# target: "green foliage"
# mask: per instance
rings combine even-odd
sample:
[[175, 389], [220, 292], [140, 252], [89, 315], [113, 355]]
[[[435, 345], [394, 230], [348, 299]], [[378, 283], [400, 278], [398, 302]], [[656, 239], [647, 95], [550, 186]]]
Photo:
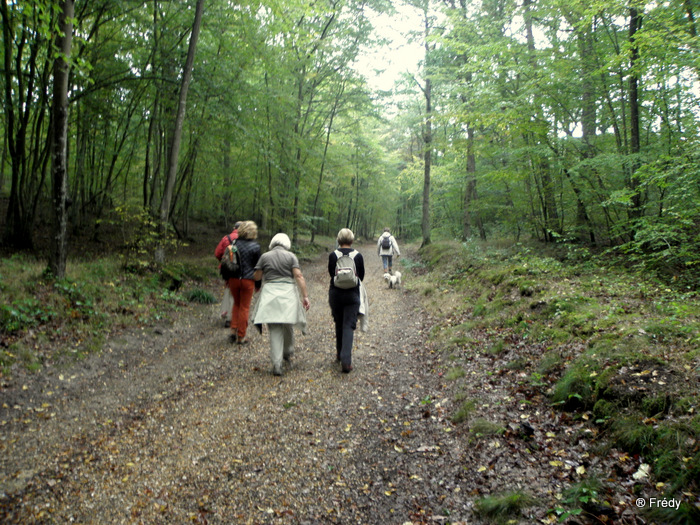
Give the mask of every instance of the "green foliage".
[[685, 501], [681, 501], [680, 508], [676, 509], [658, 507], [656, 508], [646, 509], [645, 515], [656, 523], [662, 523], [665, 525], [684, 525], [696, 523], [700, 523], [700, 511], [696, 506]]
[[464, 400], [459, 409], [455, 413], [452, 418], [452, 422], [456, 424], [466, 421], [475, 410], [477, 405], [475, 400]]
[[213, 304], [217, 302], [217, 300], [214, 295], [207, 291], [199, 288], [195, 288], [186, 293], [186, 297], [189, 302], [194, 302], [202, 304]]
[[118, 227], [122, 237], [123, 249], [119, 254], [124, 269], [131, 272], [145, 272], [155, 268], [154, 256], [157, 248], [162, 247], [167, 252], [174, 252], [179, 244], [170, 231], [166, 235], [159, 234], [157, 221], [147, 210], [140, 206], [131, 206], [125, 205], [116, 207], [114, 211], [116, 218], [107, 222]]
[[476, 512], [480, 517], [495, 521], [497, 523], [506, 523], [509, 518], [514, 518], [525, 508], [529, 506], [534, 505], [535, 501], [533, 497], [527, 494], [520, 492], [509, 492], [504, 494], [491, 496], [479, 499], [475, 503], [475, 508]]
[[700, 456], [694, 444], [700, 432], [700, 419], [697, 417], [687, 422], [670, 421], [665, 424], [659, 425], [647, 419], [640, 413], [633, 412], [627, 417], [610, 420], [610, 430], [611, 440], [615, 447], [630, 453], [643, 455], [645, 462], [651, 464], [656, 478], [666, 483], [666, 495], [671, 496], [677, 492], [700, 482]]
[[505, 433], [506, 429], [501, 425], [483, 418], [478, 418], [471, 422], [470, 423], [469, 428], [470, 432], [479, 437], [498, 435]]
[[[200, 263], [192, 262], [170, 263], [157, 273], [143, 271], [136, 273], [125, 271], [117, 257], [70, 262], [67, 269], [67, 278], [59, 280], [47, 279], [42, 272], [44, 264], [21, 255], [0, 260], [0, 288], [5, 300], [0, 306], [0, 332], [6, 345], [0, 352], [0, 367], [7, 368], [17, 361], [30, 370], [38, 370], [46, 359], [54, 359], [62, 356], [75, 359], [100, 349], [106, 333], [114, 328], [166, 319], [171, 312], [183, 306], [186, 300], [176, 292], [174, 283], [200, 282], [211, 277], [211, 264], [208, 258]], [[215, 301], [211, 293], [201, 288], [191, 288], [188, 298], [192, 301], [209, 304]]]
[[572, 516], [576, 516], [582, 514], [583, 510], [581, 507], [596, 501], [602, 488], [602, 483], [596, 478], [589, 477], [567, 488], [562, 494], [562, 502], [565, 507], [554, 509], [561, 522]]
[[6, 304], [0, 305], [0, 333], [12, 334], [40, 324], [48, 323], [56, 314], [49, 307], [48, 309], [33, 297], [29, 297], [14, 301], [10, 304]]
[[[552, 249], [523, 245], [506, 249], [481, 243], [464, 243], [462, 253], [455, 252], [438, 242], [425, 251], [432, 258], [428, 273], [416, 275], [411, 286], [440, 282], [448, 274], [450, 286], [439, 289], [439, 302], [431, 313], [447, 323], [430, 336], [451, 351], [448, 375], [459, 392], [463, 380], [455, 370], [470, 370], [473, 354], [501, 361], [508, 355], [504, 370], [518, 370], [522, 385], [545, 392], [557, 408], [574, 411], [598, 427], [600, 441], [631, 454], [640, 454], [652, 466], [654, 478], [667, 484], [669, 496], [680, 490], [693, 491], [699, 482], [700, 456], [695, 448], [700, 430], [700, 417], [694, 416], [700, 397], [685, 388], [686, 381], [696, 381], [700, 317], [700, 305], [697, 294], [662, 285], [650, 274], [643, 276], [610, 265], [609, 258], [571, 256], [571, 250], [563, 249], [554, 257]], [[564, 519], [582, 512], [582, 498], [596, 498], [597, 487], [585, 485], [568, 495], [566, 504], [555, 511]], [[477, 402], [459, 396], [461, 405], [451, 418], [456, 424], [469, 420], [470, 427], [486, 434], [498, 428], [473, 420]], [[538, 357], [519, 353], [519, 348], [532, 349], [540, 345], [547, 350]], [[523, 282], [534, 291], [534, 298], [521, 294]], [[471, 305], [480, 303], [484, 305], [477, 318]], [[686, 396], [678, 399], [679, 388]]]
[[698, 235], [698, 225], [700, 221], [700, 190], [698, 186], [698, 173], [700, 173], [700, 144], [693, 142], [686, 151], [676, 156], [663, 155], [656, 160], [642, 167], [636, 174], [643, 189], [658, 196], [658, 208], [654, 214], [649, 214], [632, 222], [630, 226], [634, 234], [634, 238], [614, 249], [619, 253], [624, 254], [625, 264], [630, 264], [640, 272], [652, 272], [667, 281], [691, 288], [696, 288], [700, 282], [700, 235]]
[[592, 407], [595, 401], [596, 383], [591, 369], [584, 365], [569, 368], [564, 375], [557, 383], [551, 396], [553, 403], [558, 404], [568, 409], [575, 409], [581, 407], [585, 408]]

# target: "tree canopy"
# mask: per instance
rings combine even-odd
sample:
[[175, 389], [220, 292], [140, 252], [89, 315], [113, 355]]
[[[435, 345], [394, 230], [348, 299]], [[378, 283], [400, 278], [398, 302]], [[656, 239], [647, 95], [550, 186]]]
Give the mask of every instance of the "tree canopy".
[[[690, 2], [547, 0], [412, 0], [419, 21], [406, 35], [424, 45], [420, 76], [398, 80], [391, 100], [373, 92], [355, 65], [363, 49], [383, 44], [372, 23], [375, 13], [392, 12], [394, 3], [383, 0], [324, 0], [204, 1], [200, 32], [193, 60], [176, 166], [170, 157], [197, 2], [77, 0], [68, 24], [61, 23], [65, 1], [37, 0], [0, 4], [3, 55], [0, 181], [2, 244], [14, 248], [32, 248], [37, 225], [50, 221], [58, 193], [52, 187], [52, 108], [57, 95], [53, 74], [57, 56], [69, 63], [65, 198], [69, 235], [83, 230], [99, 236], [100, 220], [117, 214], [165, 216], [178, 235], [186, 238], [191, 220], [208, 221], [227, 227], [239, 219], [254, 219], [265, 232], [287, 231], [294, 240], [349, 227], [362, 237], [372, 237], [388, 224], [403, 238], [533, 238], [548, 242], [577, 242], [623, 250], [631, 261], [675, 274], [699, 265], [700, 177], [697, 7]], [[72, 26], [70, 56], [61, 55], [61, 37]], [[163, 200], [172, 166], [172, 195]]]

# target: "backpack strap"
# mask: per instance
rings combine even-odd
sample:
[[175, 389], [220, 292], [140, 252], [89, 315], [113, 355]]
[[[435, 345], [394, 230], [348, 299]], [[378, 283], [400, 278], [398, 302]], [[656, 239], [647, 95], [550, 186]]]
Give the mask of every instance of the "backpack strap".
[[[359, 253], [357, 250], [353, 249], [352, 251], [347, 254], [350, 258], [354, 260], [355, 256]], [[333, 251], [336, 255], [337, 259], [345, 255], [338, 249], [337, 249]]]

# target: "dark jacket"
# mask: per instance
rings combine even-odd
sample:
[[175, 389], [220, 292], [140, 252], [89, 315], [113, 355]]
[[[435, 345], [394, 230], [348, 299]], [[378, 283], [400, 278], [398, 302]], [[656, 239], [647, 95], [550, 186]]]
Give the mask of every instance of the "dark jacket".
[[[354, 259], [356, 269], [356, 273], [359, 279], [363, 282], [365, 274], [365, 269], [362, 254], [358, 252]], [[331, 278], [330, 283], [331, 288], [336, 288], [332, 281], [335, 275], [336, 262], [338, 258], [334, 251], [329, 254], [328, 271]], [[347, 255], [355, 249], [353, 248], [337, 248], [340, 252]], [[359, 290], [359, 283], [357, 287], [349, 290], [354, 291]]]
[[241, 279], [253, 279], [255, 268], [261, 255], [260, 245], [256, 242], [251, 240], [238, 238], [236, 242], [236, 245], [238, 249], [241, 267]]

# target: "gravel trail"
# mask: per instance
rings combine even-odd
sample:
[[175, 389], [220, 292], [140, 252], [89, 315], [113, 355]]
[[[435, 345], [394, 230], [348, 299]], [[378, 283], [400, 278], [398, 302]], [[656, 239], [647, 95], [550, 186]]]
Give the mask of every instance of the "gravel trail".
[[426, 323], [415, 297], [403, 289], [387, 289], [373, 245], [359, 247], [366, 257], [366, 284], [371, 303], [369, 332], [356, 332], [352, 374], [342, 374], [335, 360], [331, 315], [327, 302], [327, 254], [302, 265], [312, 302], [307, 335], [296, 334], [296, 354], [281, 378], [270, 374], [267, 334], [253, 331], [249, 345], [230, 345], [213, 306], [188, 308], [173, 325], [121, 335], [109, 340], [102, 352], [68, 369], [46, 373], [29, 384], [6, 389], [2, 411], [0, 517], [4, 523], [423, 523], [444, 521], [448, 512], [467, 515], [469, 506], [460, 490], [460, 443], [448, 416], [453, 409], [443, 395], [437, 359], [424, 343]]

